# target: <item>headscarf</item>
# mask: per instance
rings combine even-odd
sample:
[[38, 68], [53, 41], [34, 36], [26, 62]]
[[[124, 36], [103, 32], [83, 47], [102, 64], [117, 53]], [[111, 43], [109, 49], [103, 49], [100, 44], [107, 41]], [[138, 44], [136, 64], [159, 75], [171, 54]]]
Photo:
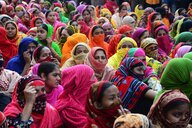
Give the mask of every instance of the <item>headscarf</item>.
[[139, 21], [138, 27], [141, 27], [146, 28], [147, 26], [148, 21], [148, 17], [153, 11], [154, 13], [154, 9], [150, 7], [147, 7], [144, 11], [144, 13], [141, 18], [140, 23]]
[[[152, 23], [152, 24], [150, 33], [152, 37], [155, 37], [155, 32], [158, 27], [165, 26], [164, 24], [161, 20], [157, 20]], [[168, 29], [167, 28], [167, 30], [168, 30]]]
[[103, 25], [105, 23], [110, 23], [108, 19], [105, 17], [100, 17], [99, 19], [98, 17], [96, 24], [99, 25], [99, 21], [101, 20], [105, 20], [104, 21]]
[[37, 27], [34, 27], [30, 29], [29, 30], [26, 34], [28, 36], [31, 34], [29, 33], [34, 33], [36, 36], [37, 32]]
[[115, 35], [111, 38], [111, 39], [109, 43], [108, 50], [108, 58], [109, 58], [116, 53], [117, 46], [120, 41], [123, 37], [126, 37], [122, 34], [117, 34]]
[[135, 27], [130, 25], [133, 24], [133, 21], [135, 23], [136, 22], [134, 18], [130, 16], [125, 16], [122, 21], [122, 25], [128, 25], [132, 27], [132, 28]]
[[80, 33], [85, 34], [88, 38], [89, 34], [90, 28], [84, 21], [80, 21], [77, 23], [81, 26], [80, 29]]
[[180, 30], [181, 33], [184, 32], [190, 31], [188, 30], [192, 28], [192, 21], [186, 21], [182, 23]]
[[154, 15], [159, 13], [155, 12], [152, 12], [148, 17], [148, 23], [146, 29], [150, 32], [151, 32], [152, 22], [151, 20]]
[[[88, 53], [90, 51], [90, 47], [85, 43], [77, 43], [73, 48], [71, 52], [71, 56], [73, 56], [67, 60], [63, 65], [61, 69], [62, 70], [66, 68], [74, 66], [79, 64], [83, 64]], [[75, 55], [76, 50], [78, 46], [84, 46], [87, 50], [88, 52], [86, 53], [83, 52], [77, 55]]]
[[131, 42], [133, 45], [133, 47], [137, 47], [137, 43], [131, 38], [129, 37], [125, 37], [121, 39], [121, 40], [118, 44], [116, 51], [117, 51], [116, 54], [115, 54], [109, 58], [108, 63], [108, 65], [112, 66], [114, 69], [118, 69], [121, 62], [124, 57], [129, 49], [127, 48], [123, 48], [119, 49], [122, 45], [124, 42]]
[[2, 27], [0, 27], [0, 50], [1, 50], [4, 61], [4, 67], [6, 67], [7, 63], [11, 58], [17, 54], [17, 48], [16, 44], [13, 44], [8, 40], [6, 30]]
[[192, 41], [192, 33], [190, 32], [182, 32], [182, 33], [177, 36], [179, 37], [177, 37], [175, 42], [175, 46], [181, 42], [188, 42]]
[[156, 40], [152, 38], [148, 38], [144, 39], [141, 43], [141, 46], [140, 47], [144, 49], [148, 46], [152, 44], [158, 45]]
[[118, 108], [120, 108], [120, 100], [118, 103], [114, 104], [114, 106], [110, 108], [99, 109], [96, 107], [95, 106], [95, 102], [99, 102], [99, 101], [102, 96], [102, 92], [106, 90], [107, 89], [103, 86], [106, 84], [110, 84], [108, 88], [112, 86], [113, 86], [113, 84], [109, 82], [103, 81], [99, 82], [98, 82], [92, 85], [90, 88], [87, 99], [86, 110], [90, 117], [89, 116], [88, 123], [86, 124], [90, 125], [89, 128], [90, 128], [92, 124], [94, 124], [98, 126], [100, 128], [111, 128], [115, 119], [116, 116], [118, 116]]
[[87, 39], [86, 35], [80, 33], [76, 33], [71, 36], [67, 38], [67, 40], [64, 45], [62, 49], [62, 57], [61, 64], [64, 64], [66, 60], [70, 58], [71, 56], [71, 52], [73, 48], [76, 44], [81, 43], [79, 42], [87, 43]]
[[[114, 123], [113, 128], [116, 128], [118, 125], [118, 128], [134, 128], [132, 127], [137, 128], [150, 128], [150, 123], [148, 119], [145, 115], [139, 114], [133, 114], [129, 113], [131, 114], [122, 115], [116, 119]], [[120, 127], [119, 125], [120, 123]]]
[[78, 5], [76, 9], [81, 15], [82, 13], [85, 7], [86, 9], [87, 5], [83, 4], [80, 4], [79, 7]]
[[138, 47], [139, 47], [141, 42], [140, 43], [141, 40], [140, 39], [143, 33], [147, 31], [145, 28], [137, 28], [134, 33], [133, 33], [131, 37], [137, 42]]
[[38, 17], [34, 17], [31, 19], [30, 26], [31, 28], [36, 26], [35, 25], [36, 20], [40, 19], [41, 20], [43, 21], [42, 18]]
[[87, 122], [87, 116], [85, 110], [86, 100], [89, 89], [92, 84], [97, 81], [93, 78], [94, 71], [88, 66], [86, 65], [79, 65], [63, 70], [62, 75], [62, 80], [61, 84], [64, 88], [64, 91], [59, 97], [55, 104], [55, 106], [58, 111], [59, 112], [63, 122], [64, 123], [66, 127], [75, 127], [73, 128], [80, 127], [84, 127]]
[[118, 6], [116, 2], [117, 1], [107, 0], [105, 4], [104, 3], [104, 7], [109, 9], [112, 14], [114, 14], [116, 9], [118, 8]]
[[140, 6], [142, 6], [138, 4], [137, 6], [136, 6], [134, 11], [138, 18], [138, 20], [139, 22], [141, 18], [144, 13], [144, 10], [140, 10], [139, 7]]
[[104, 43], [104, 40], [105, 35], [104, 34], [100, 34], [95, 37], [93, 37], [92, 32], [93, 34], [93, 29], [98, 26], [93, 26], [89, 32], [89, 44], [90, 48], [98, 46], [99, 47], [103, 48], [106, 52], [107, 54], [108, 52], [108, 45], [105, 41]]
[[127, 108], [131, 111], [136, 105], [137, 103], [141, 98], [149, 87], [145, 84], [142, 82], [141, 82], [143, 78], [143, 75], [140, 75], [134, 72], [133, 69], [138, 66], [143, 66], [145, 67], [141, 60], [131, 57], [129, 58], [128, 58], [123, 61], [113, 77], [111, 81], [117, 86], [120, 92], [123, 105], [123, 107]]
[[[114, 74], [114, 70], [111, 68], [107, 66], [107, 61], [108, 63], [106, 53], [104, 49], [100, 47], [93, 47], [89, 53], [88, 54], [85, 60], [85, 64], [89, 65], [94, 71], [95, 73], [96, 78], [97, 76], [98, 81], [103, 80], [109, 81]], [[102, 50], [104, 53], [106, 57], [106, 63], [103, 63], [99, 62], [95, 59], [95, 55], [98, 50]]]
[[4, 17], [5, 18], [6, 18], [10, 20], [13, 20], [11, 17], [6, 14], [1, 14], [0, 17], [0, 21], [2, 22], [4, 21], [2, 21]]
[[186, 53], [183, 57], [183, 58], [187, 58], [192, 60], [192, 52], [188, 52], [190, 53]]
[[[46, 102], [46, 96], [45, 94], [41, 94], [43, 95], [37, 97], [35, 102], [33, 106], [31, 115], [34, 121], [30, 126], [32, 128], [38, 128], [36, 127], [43, 128], [47, 128], [58, 127], [62, 125], [62, 123], [58, 112], [57, 111], [57, 110], [47, 103]], [[34, 86], [45, 86], [44, 81], [40, 78], [37, 76], [29, 76], [27, 77], [21, 78], [16, 86], [15, 90], [13, 94], [13, 98], [11, 103], [5, 108], [4, 113], [7, 118], [17, 118], [18, 115], [23, 111], [25, 103], [24, 94], [24, 90], [28, 83], [33, 82], [29, 85]]]
[[105, 40], [104, 41], [108, 43], [109, 43], [110, 39], [109, 36], [113, 36], [115, 34], [115, 30], [114, 30], [112, 25], [109, 23], [104, 23], [102, 26], [103, 29], [107, 29], [109, 26], [111, 29], [111, 31], [105, 32]]
[[173, 89], [179, 89], [187, 95], [190, 100], [192, 100], [192, 92], [191, 88], [192, 82], [191, 75], [190, 75], [192, 71], [192, 66], [191, 68], [192, 61], [186, 58], [175, 58], [171, 60], [170, 61], [167, 65], [163, 73], [161, 78], [160, 83], [166, 90]]
[[70, 13], [75, 10], [75, 8], [73, 4], [69, 3], [68, 2], [66, 6], [67, 12], [64, 13], [64, 16], [68, 18], [69, 18]]
[[[174, 102], [175, 101], [183, 101], [189, 104], [190, 104], [190, 101], [187, 96], [178, 90], [166, 90], [168, 91], [164, 91], [153, 104], [148, 115], [148, 117], [151, 121], [153, 125], [159, 127], [157, 126], [162, 127], [174, 127], [170, 121], [165, 117], [165, 113], [163, 112], [167, 105], [168, 105]], [[179, 122], [178, 121], [179, 125], [181, 125], [188, 124], [190, 120], [190, 116], [191, 117], [190, 115], [186, 120]]]
[[181, 58], [187, 53], [191, 52], [192, 50], [192, 46], [183, 46], [179, 48], [175, 56], [175, 58]]
[[118, 30], [118, 34], [123, 34], [128, 37], [131, 37], [131, 34], [128, 35], [124, 34], [129, 31], [133, 31], [133, 28], [131, 26], [127, 25], [122, 25]]
[[18, 51], [18, 55], [12, 58], [8, 63], [6, 68], [11, 70], [14, 71], [15, 71], [20, 74], [22, 73], [25, 65], [26, 64], [24, 59], [23, 54], [26, 50], [27, 52], [28, 46], [30, 43], [34, 43], [37, 47], [38, 43], [38, 42], [34, 40], [35, 39], [28, 37], [26, 37], [22, 39], [20, 44], [19, 45]]
[[104, 8], [102, 10], [101, 8], [100, 15], [102, 17], [103, 17], [107, 14], [109, 14], [111, 17], [112, 13], [108, 10], [110, 9]]

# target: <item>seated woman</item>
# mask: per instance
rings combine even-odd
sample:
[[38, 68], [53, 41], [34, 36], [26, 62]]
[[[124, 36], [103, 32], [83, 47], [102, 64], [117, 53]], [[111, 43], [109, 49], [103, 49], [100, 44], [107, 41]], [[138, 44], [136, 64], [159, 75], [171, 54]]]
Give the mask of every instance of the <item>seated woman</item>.
[[[89, 116], [88, 119], [88, 121], [85, 128], [91, 128], [92, 126], [96, 126], [99, 128], [112, 128], [114, 122], [116, 117], [118, 117], [120, 113], [117, 111], [120, 110], [121, 100], [119, 96], [119, 91], [117, 87], [112, 83], [110, 82], [102, 81], [96, 83], [91, 86], [89, 91], [86, 106], [86, 110]], [[124, 111], [123, 109], [122, 112]], [[125, 114], [124, 112], [123, 114]]]
[[44, 80], [45, 84], [46, 98], [48, 103], [52, 105], [54, 105], [59, 96], [63, 91], [63, 87], [60, 85], [59, 85], [61, 78], [60, 79], [61, 74], [60, 76], [60, 71], [58, 65], [55, 64], [51, 62], [44, 62], [40, 64], [38, 68], [38, 76], [39, 76]]
[[131, 57], [124, 60], [123, 61], [120, 66], [116, 73], [113, 77], [111, 81], [117, 86], [121, 94], [122, 104], [123, 102], [123, 107], [127, 108], [129, 110], [134, 113], [140, 113], [146, 115], [148, 112], [152, 104], [154, 98], [156, 94], [156, 92], [152, 90], [149, 86], [142, 82], [142, 81], [144, 78], [144, 71], [146, 67], [140, 59], [136, 59], [132, 57]]
[[128, 37], [125, 37], [121, 39], [117, 46], [116, 51], [117, 51], [116, 54], [115, 54], [109, 58], [108, 63], [108, 65], [112, 66], [114, 69], [118, 69], [121, 62], [124, 57], [129, 49], [135, 47], [133, 48], [137, 47], [137, 43], [132, 38]]
[[56, 109], [59, 111], [63, 124], [64, 122], [65, 127], [72, 128], [83, 128], [87, 122], [87, 115], [85, 109], [87, 95], [90, 87], [95, 81], [96, 83], [96, 79], [94, 76], [94, 72], [89, 66], [85, 65], [77, 65], [63, 70], [62, 74], [62, 78], [61, 85], [63, 86], [64, 90], [62, 94], [59, 97], [55, 104]]
[[152, 123], [154, 128], [158, 127], [165, 128], [187, 128], [188, 125], [191, 118], [191, 110], [190, 101], [187, 96], [178, 90], [169, 90], [164, 92], [156, 99], [156, 100], [152, 106], [148, 115], [148, 116]]
[[5, 108], [4, 113], [6, 117], [6, 122], [8, 123], [8, 127], [27, 127], [34, 128], [39, 127], [37, 128], [50, 127], [60, 127], [62, 124], [59, 114], [56, 109], [46, 102], [45, 90], [44, 88], [45, 84], [42, 79], [36, 76], [31, 76], [29, 77], [24, 77], [20, 80], [16, 86], [13, 96], [12, 102]]
[[96, 77], [98, 81], [104, 80], [109, 81], [110, 81], [112, 77], [115, 73], [115, 70], [109, 66], [107, 66], [107, 62], [108, 62], [106, 53], [104, 49], [100, 47], [93, 47], [89, 53], [88, 54], [85, 60], [85, 64], [89, 65], [94, 71]]
[[130, 114], [123, 115], [117, 118], [114, 123], [113, 128], [151, 128], [151, 124], [149, 120], [145, 115], [140, 114], [136, 114], [128, 113]]
[[74, 66], [79, 64], [83, 64], [87, 55], [90, 50], [89, 46], [85, 43], [79, 43], [75, 45], [72, 50], [71, 55], [72, 57], [67, 60], [61, 68], [61, 70], [65, 70], [63, 69]]
[[61, 57], [62, 55], [59, 47], [58, 44], [52, 41], [53, 27], [49, 24], [42, 24], [41, 26], [37, 28], [37, 36], [38, 38], [36, 39], [41, 45], [46, 46], [50, 49], [53, 56], [54, 57], [58, 59], [58, 61], [61, 61]]
[[26, 75], [27, 72], [31, 65], [32, 56], [33, 52], [38, 45], [38, 42], [34, 40], [35, 39], [28, 37], [26, 37], [22, 39], [19, 45], [18, 55], [14, 57], [10, 60], [8, 62], [6, 69], [8, 69], [14, 71], [15, 71], [21, 75], [21, 76]]

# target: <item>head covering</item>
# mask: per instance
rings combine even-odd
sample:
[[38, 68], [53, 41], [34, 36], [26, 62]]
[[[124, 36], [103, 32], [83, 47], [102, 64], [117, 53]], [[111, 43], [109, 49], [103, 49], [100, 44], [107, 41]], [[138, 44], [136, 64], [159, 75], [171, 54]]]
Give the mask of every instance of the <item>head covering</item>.
[[27, 52], [28, 46], [30, 43], [34, 43], [37, 47], [38, 44], [39, 43], [32, 38], [30, 37], [26, 37], [22, 39], [19, 45], [18, 51], [18, 55], [12, 58], [8, 63], [6, 68], [11, 70], [15, 71], [20, 74], [22, 73], [25, 65], [25, 61], [23, 57], [23, 54], [26, 50]]
[[[172, 122], [171, 122], [165, 117], [165, 113], [164, 112], [166, 107], [174, 102], [181, 101], [183, 101], [187, 103], [188, 104], [190, 104], [190, 102], [186, 95], [185, 95], [181, 92], [178, 90], [169, 90], [164, 92], [163, 92], [153, 104], [148, 115], [149, 118], [154, 126], [165, 127], [176, 127], [174, 126], [173, 126]], [[191, 116], [188, 116], [186, 120], [179, 122], [179, 125], [188, 125]]]
[[138, 22], [140, 20], [142, 15], [144, 14], [144, 10], [140, 10], [139, 7], [140, 6], [142, 5], [138, 4], [135, 8], [135, 10], [134, 11], [138, 18]]
[[133, 31], [133, 28], [131, 26], [127, 25], [122, 25], [118, 30], [118, 34], [123, 34], [128, 37], [132, 36], [130, 35], [126, 35], [124, 34], [128, 31]]
[[37, 27], [32, 27], [34, 28], [29, 29], [29, 31], [25, 34], [29, 36], [30, 33], [34, 33], [36, 36], [37, 32]]
[[141, 44], [140, 40], [141, 42], [140, 37], [141, 37], [143, 33], [147, 31], [145, 28], [137, 28], [133, 34], [132, 33], [132, 38], [136, 41], [138, 46], [140, 46], [140, 42]]
[[[102, 99], [103, 94], [109, 87], [114, 86], [113, 83], [108, 82], [104, 81], [100, 81], [102, 82], [98, 82], [92, 85], [89, 91], [87, 99], [86, 110], [90, 117], [90, 119], [88, 120], [90, 124], [87, 124], [91, 126], [93, 124], [94, 124], [98, 126], [100, 128], [111, 128], [115, 119], [116, 116], [118, 116], [118, 108], [120, 108], [120, 100], [115, 102], [113, 106], [110, 108], [98, 109], [95, 105], [96, 101], [98, 103], [100, 103], [101, 97]], [[107, 88], [104, 86], [108, 85], [108, 87]]]
[[63, 70], [62, 75], [62, 80], [61, 84], [64, 88], [65, 91], [61, 94], [55, 104], [55, 107], [59, 112], [61, 116], [62, 120], [66, 127], [75, 127], [73, 128], [80, 127], [84, 127], [84, 126], [87, 122], [87, 116], [85, 110], [86, 100], [89, 89], [92, 84], [97, 81], [93, 78], [94, 71], [88, 66], [86, 65], [79, 65]]
[[[132, 127], [138, 128], [142, 128], [140, 127], [145, 128], [150, 128], [150, 122], [146, 116], [141, 114], [133, 114], [129, 113], [131, 114], [122, 115], [116, 119], [114, 123], [113, 128], [116, 128], [118, 126], [120, 128], [122, 127], [127, 128], [134, 128]], [[119, 125], [120, 123], [120, 127]]]
[[147, 38], [143, 40], [142, 39], [141, 46], [140, 47], [144, 49], [148, 46], [152, 44], [156, 44], [157, 45], [158, 44], [156, 40], [153, 38]]
[[31, 28], [36, 26], [35, 25], [36, 20], [40, 19], [41, 20], [43, 21], [42, 18], [38, 17], [34, 17], [31, 19], [30, 26]]
[[181, 58], [187, 53], [192, 51], [192, 46], [183, 46], [179, 48], [175, 56], [177, 58]]
[[147, 28], [145, 27], [147, 27], [148, 19], [148, 15], [150, 15], [153, 11], [154, 13], [154, 9], [150, 7], [146, 7], [148, 8], [145, 8], [144, 13], [141, 18], [140, 22], [139, 23], [139, 27]]
[[0, 17], [0, 21], [2, 22], [4, 21], [2, 21], [4, 17], [5, 18], [6, 18], [10, 20], [13, 20], [11, 17], [6, 14], [1, 14]]
[[192, 80], [190, 76], [191, 76], [192, 68], [190, 65], [192, 64], [192, 61], [186, 58], [175, 58], [171, 60], [170, 61], [167, 65], [163, 73], [161, 78], [160, 83], [166, 90], [173, 89], [179, 89], [187, 95], [190, 100], [192, 100], [192, 89], [191, 91]]
[[191, 30], [192, 26], [192, 21], [184, 21], [181, 26], [180, 31], [180, 33], [189, 31], [190, 28]]
[[114, 14], [116, 9], [118, 8], [117, 2], [116, 1], [108, 0], [107, 0], [105, 4], [104, 3], [104, 7], [109, 9], [112, 14]]
[[129, 37], [126, 37], [122, 38], [118, 44], [117, 49], [118, 50], [124, 42], [129, 42], [133, 44], [133, 47], [137, 47], [137, 44], [134, 39], [133, 39]]
[[[46, 96], [47, 95], [43, 94], [37, 97], [33, 106], [31, 115], [34, 121], [30, 126], [31, 127], [37, 127], [42, 128], [46, 127], [49, 128], [54, 127], [58, 127], [62, 125], [62, 123], [59, 114], [56, 109], [51, 106], [47, 103], [46, 102]], [[44, 81], [40, 78], [37, 76], [30, 76], [22, 78], [21, 78], [16, 86], [15, 90], [13, 94], [13, 98], [11, 103], [5, 108], [4, 113], [5, 115], [9, 120], [13, 118], [17, 118], [19, 114], [23, 111], [25, 103], [24, 94], [24, 90], [28, 83], [33, 82], [29, 85], [32, 86], [45, 86]]]
[[150, 32], [151, 32], [152, 22], [153, 21], [151, 21], [153, 16], [159, 13], [155, 12], [152, 12], [148, 17], [148, 21], [147, 28], [146, 29]]
[[100, 11], [100, 16], [103, 17], [107, 14], [109, 14], [111, 16], [112, 15], [110, 11], [108, 11], [110, 10], [106, 8], [102, 8]]
[[122, 25], [128, 25], [132, 27], [134, 27], [132, 25], [134, 21], [135, 23], [135, 19], [133, 17], [129, 16], [125, 16], [122, 21]]
[[183, 58], [187, 58], [192, 60], [192, 52], [188, 52], [190, 53], [186, 53], [183, 57]]
[[81, 15], [82, 13], [84, 9], [84, 7], [85, 9], [87, 5], [83, 4], [80, 4], [79, 7], [78, 5], [76, 9]]
[[142, 82], [141, 83], [143, 75], [140, 75], [134, 72], [133, 69], [134, 68], [138, 66], [142, 66], [145, 67], [141, 60], [130, 57], [131, 58], [127, 58], [123, 61], [113, 77], [111, 81], [117, 86], [120, 92], [123, 105], [123, 107], [127, 108], [131, 111], [135, 106], [140, 99], [143, 94], [145, 93], [146, 89], [148, 89], [148, 86]]
[[182, 32], [182, 33], [178, 35], [178, 38], [177, 36], [175, 43], [175, 47], [178, 43], [183, 42], [188, 42], [192, 41], [192, 33], [190, 32]]
[[104, 23], [102, 26], [103, 29], [105, 30], [109, 28], [112, 29], [110, 31], [106, 30], [108, 31], [105, 31], [105, 40], [104, 41], [108, 43], [109, 43], [110, 39], [110, 36], [113, 36], [115, 34], [115, 30], [114, 30], [112, 25], [110, 24], [112, 23], [106, 22], [108, 23]]

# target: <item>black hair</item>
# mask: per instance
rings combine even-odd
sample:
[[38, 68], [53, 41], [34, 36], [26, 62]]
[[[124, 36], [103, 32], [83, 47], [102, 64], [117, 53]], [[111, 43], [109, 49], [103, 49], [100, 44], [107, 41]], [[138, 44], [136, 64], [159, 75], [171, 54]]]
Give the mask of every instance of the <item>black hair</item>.
[[45, 49], [45, 46], [40, 46], [36, 49], [34, 50], [36, 50], [36, 54], [35, 59], [39, 60], [40, 58], [41, 52], [44, 47]]
[[105, 90], [110, 87], [114, 85], [112, 82], [106, 82], [108, 81], [104, 82], [102, 87], [98, 98], [97, 97], [97, 102], [100, 103], [102, 102], [102, 99], [104, 95]]
[[76, 20], [81, 16], [83, 15], [77, 14], [75, 18], [73, 19]]
[[162, 18], [166, 16], [166, 12], [165, 8], [161, 7], [157, 7], [156, 9], [155, 7], [155, 11], [159, 13], [161, 13], [159, 14], [163, 17]]
[[100, 26], [94, 26], [92, 30], [91, 36], [92, 34], [93, 36], [93, 33], [96, 29], [101, 28], [102, 30], [104, 29]]
[[127, 9], [126, 5], [120, 5], [119, 8], [119, 13], [121, 11], [123, 7], [126, 7]]
[[[107, 57], [107, 55], [105, 50], [103, 49], [97, 49], [95, 52], [96, 55], [97, 50], [98, 51], [103, 51], [105, 55], [106, 59]], [[95, 56], [95, 55], [94, 55], [94, 56]]]
[[5, 28], [6, 28], [8, 24], [13, 24], [11, 25], [15, 26], [15, 28], [17, 28], [16, 23], [13, 21], [10, 20], [5, 23]]
[[43, 29], [45, 29], [48, 33], [48, 26], [45, 24], [43, 24], [41, 25]]
[[[173, 101], [166, 105], [162, 111], [164, 113], [166, 113], [171, 110], [176, 108], [181, 105], [185, 104], [189, 104], [190, 106], [189, 102], [182, 100], [177, 100]], [[190, 108], [190, 107], [189, 106], [189, 108]]]
[[39, 17], [34, 20], [34, 25], [36, 21], [39, 20], [44, 21]]
[[62, 35], [62, 31], [66, 28], [65, 27], [61, 27], [61, 29], [59, 33], [59, 37], [60, 36]]
[[53, 12], [49, 10], [45, 13], [45, 17], [47, 18], [49, 13]]
[[41, 74], [44, 73], [46, 77], [50, 74], [49, 73], [53, 72], [57, 67], [58, 69], [58, 66], [52, 62], [44, 62], [40, 63], [40, 64], [38, 68], [38, 74], [37, 75], [41, 77]]
[[78, 14], [78, 11], [74, 10], [75, 11], [71, 11], [69, 15], [69, 20], [72, 20], [75, 15]]
[[153, 22], [155, 18], [159, 15], [161, 15], [161, 14], [157, 12], [155, 13], [154, 14], [151, 18], [151, 22]]
[[180, 13], [184, 10], [186, 9], [184, 8], [179, 8], [178, 10], [178, 14], [181, 15]]
[[87, 11], [90, 15], [91, 13], [87, 8], [83, 10], [82, 14], [82, 16], [84, 12]]
[[71, 26], [73, 22], [78, 22], [76, 20], [71, 20], [69, 23]]

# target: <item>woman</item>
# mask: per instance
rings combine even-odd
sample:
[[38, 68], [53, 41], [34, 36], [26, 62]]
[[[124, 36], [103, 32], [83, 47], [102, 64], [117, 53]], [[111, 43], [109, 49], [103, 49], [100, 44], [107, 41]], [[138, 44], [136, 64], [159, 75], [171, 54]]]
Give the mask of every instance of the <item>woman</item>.
[[36, 27], [40, 27], [43, 22], [43, 20], [39, 17], [35, 17], [31, 19], [30, 26], [31, 28]]
[[94, 25], [95, 25], [95, 20], [94, 22], [92, 15], [91, 17], [91, 13], [86, 7], [82, 12], [82, 16], [84, 20], [85, 23], [90, 27]]
[[188, 42], [192, 41], [192, 33], [190, 32], [183, 32], [179, 34], [176, 38], [174, 46], [175, 46], [180, 43], [183, 42], [187, 43]]
[[167, 65], [163, 73], [161, 78], [160, 83], [166, 91], [167, 90], [174, 89], [178, 89], [185, 93], [190, 100], [192, 99], [191, 87], [192, 83], [191, 76], [192, 69], [190, 65], [192, 64], [191, 60], [190, 60], [186, 58], [175, 58], [171, 60], [170, 61]]
[[61, 62], [61, 57], [62, 55], [59, 47], [57, 43], [56, 45], [56, 43], [52, 41], [53, 27], [49, 24], [42, 24], [41, 26], [37, 28], [37, 36], [38, 38], [36, 39], [41, 45], [46, 46], [51, 50], [53, 57], [57, 58], [59, 62], [60, 60]]
[[117, 2], [113, 0], [107, 0], [105, 4], [104, 3], [104, 7], [108, 8], [113, 15], [118, 7]]
[[138, 20], [139, 22], [142, 16], [143, 16], [144, 12], [143, 6], [140, 4], [139, 4], [135, 7], [134, 11], [136, 14], [138, 18], [137, 22]]
[[134, 33], [133, 33], [131, 37], [137, 42], [138, 47], [140, 47], [141, 41], [144, 39], [149, 37], [149, 32], [144, 28], [137, 28]]
[[175, 58], [181, 58], [187, 53], [191, 52], [192, 50], [192, 46], [183, 46], [179, 48], [175, 56]]
[[94, 76], [94, 72], [89, 66], [83, 65], [78, 65], [70, 68], [65, 69], [62, 73], [62, 78], [61, 85], [63, 86], [64, 90], [64, 91], [59, 97], [59, 98], [55, 104], [56, 109], [57, 109], [60, 114], [62, 120], [66, 128], [72, 128], [70, 127], [77, 128], [82, 128], [86, 125], [87, 121], [87, 117], [85, 109], [87, 95], [90, 87], [96, 80]]
[[98, 81], [104, 80], [106, 81], [110, 81], [112, 77], [115, 73], [114, 69], [108, 66], [107, 67], [107, 62], [108, 62], [106, 53], [104, 49], [100, 47], [96, 47], [92, 48], [90, 52], [88, 54], [85, 60], [85, 64], [89, 65], [94, 71], [95, 73], [95, 75]]
[[109, 43], [110, 39], [112, 38], [115, 33], [115, 30], [114, 30], [112, 25], [109, 23], [105, 23], [102, 25], [102, 29], [103, 28], [105, 33], [105, 37], [104, 41], [108, 43]]
[[[51, 62], [45, 62], [41, 63], [38, 67], [38, 71], [37, 75], [42, 78], [43, 81], [44, 79], [45, 84], [46, 98], [47, 102], [52, 105], [54, 106], [55, 103], [59, 96], [63, 91], [63, 87], [60, 85], [59, 84], [61, 79], [60, 76], [60, 71], [58, 65], [55, 64]], [[48, 67], [50, 68], [47, 68]]]
[[71, 52], [75, 45], [79, 43], [85, 43], [85, 44], [87, 43], [87, 39], [86, 35], [80, 33], [76, 33], [68, 37], [66, 42], [65, 43], [62, 48], [62, 54], [61, 67], [71, 56]]
[[161, 20], [162, 19], [160, 13], [156, 12], [151, 13], [148, 17], [148, 23], [146, 29], [149, 30], [147, 31], [151, 33], [151, 28], [154, 21]]
[[162, 63], [165, 63], [163, 62], [169, 59], [167, 55], [159, 50], [157, 41], [155, 39], [151, 38], [147, 38], [143, 40], [142, 39], [141, 46], [139, 47], [143, 48], [147, 56], [152, 58]]
[[185, 94], [184, 94], [178, 90], [167, 90], [169, 91], [164, 91], [153, 104], [148, 115], [148, 116], [152, 123], [154, 128], [171, 128], [175, 127], [179, 128], [187, 128], [188, 125], [191, 118], [191, 110], [190, 101]]
[[125, 16], [122, 20], [122, 25], [128, 25], [132, 27], [132, 29], [134, 29], [136, 25], [136, 22], [134, 18], [130, 16]]
[[138, 24], [138, 27], [146, 28], [148, 23], [148, 17], [153, 11], [154, 13], [154, 9], [150, 7], [147, 7], [144, 11], [144, 13], [141, 18], [141, 19]]
[[103, 28], [99, 26], [93, 26], [90, 31], [89, 34], [89, 42], [90, 40], [89, 44], [90, 48], [96, 47], [100, 47], [104, 49], [106, 52], [107, 54], [108, 52], [108, 45], [105, 41], [104, 43], [105, 36]]
[[112, 66], [114, 69], [118, 69], [121, 62], [124, 57], [129, 49], [135, 47], [133, 48], [137, 47], [137, 44], [133, 39], [128, 37], [124, 37], [124, 39], [123, 37], [119, 43], [118, 43], [116, 51], [117, 51], [116, 54], [115, 54], [109, 58], [108, 63], [108, 65]]
[[99, 17], [96, 23], [98, 25], [102, 27], [103, 24], [106, 23], [110, 23], [108, 19], [104, 17], [100, 17], [100, 19]]
[[113, 128], [134, 128], [132, 127], [137, 128], [151, 128], [151, 124], [149, 120], [145, 115], [139, 114], [130, 114], [132, 113], [124, 115], [123, 115], [117, 118], [114, 123]]
[[10, 60], [9, 61], [6, 68], [7, 69], [14, 71], [15, 71], [22, 76], [26, 74], [31, 65], [31, 63], [33, 52], [38, 45], [38, 42], [34, 40], [35, 39], [28, 37], [26, 37], [22, 39], [20, 45], [19, 43], [18, 55], [14, 57]]
[[29, 77], [25, 77], [20, 80], [16, 86], [15, 91], [13, 94], [13, 97], [12, 102], [8, 105], [4, 111], [4, 113], [7, 119], [6, 120], [8, 124], [8, 127], [21, 127], [25, 126], [26, 127], [35, 128], [40, 127], [38, 128], [51, 127], [60, 127], [62, 124], [59, 114], [56, 109], [46, 102], [46, 98], [44, 88], [45, 84], [42, 79], [36, 76], [31, 76]]
[[121, 94], [121, 99], [124, 107], [131, 111], [131, 112], [136, 113], [147, 114], [152, 104], [154, 98], [156, 94], [156, 92], [152, 90], [149, 86], [142, 82], [142, 81], [144, 78], [144, 71], [146, 67], [145, 66], [141, 60], [140, 60], [132, 57], [128, 58], [123, 61], [113, 77], [111, 81], [117, 86]]
[[[89, 115], [88, 120], [86, 127], [87, 128], [91, 128], [93, 125], [98, 127], [99, 128], [110, 128], [112, 127], [116, 117], [117, 116], [119, 115], [118, 110], [120, 107], [121, 100], [119, 96], [119, 92], [118, 89], [113, 83], [109, 82], [102, 81], [96, 83], [91, 86], [88, 94], [86, 106], [86, 110], [88, 114]], [[113, 95], [113, 98], [110, 98], [110, 95]]]
[[60, 22], [58, 21], [57, 21], [55, 12], [51, 11], [47, 11], [45, 15], [46, 20], [46, 24], [47, 23], [53, 26], [54, 27]]
[[184, 21], [181, 26], [180, 31], [180, 33], [189, 31], [192, 32], [192, 21], [190, 20], [188, 21]]
[[63, 69], [68, 68], [76, 65], [83, 64], [84, 64], [85, 59], [90, 50], [89, 46], [85, 43], [80, 43], [76, 44], [73, 48], [71, 52], [71, 56], [73, 57], [71, 57], [65, 62], [61, 68], [61, 70], [65, 70]]
[[127, 37], [131, 37], [134, 30], [135, 29], [128, 25], [122, 25], [118, 30], [118, 34], [123, 34]]
[[21, 34], [18, 30], [17, 24], [13, 21], [8, 21], [4, 24], [6, 25], [4, 26], [7, 32], [7, 37], [12, 44], [16, 44], [18, 46], [20, 42], [22, 39], [23, 38], [27, 35], [23, 34]]
[[18, 50], [17, 49], [17, 45], [15, 44], [13, 44], [8, 40], [6, 30], [2, 27], [0, 27], [0, 49], [2, 53], [4, 61], [3, 67], [4, 66], [5, 68], [8, 62], [12, 57], [16, 55]]
[[164, 26], [157, 27], [155, 30], [155, 37], [157, 41], [159, 50], [163, 52], [164, 54], [165, 52], [167, 56], [169, 55], [172, 49], [173, 45], [171, 38], [169, 35], [169, 32], [166, 26], [162, 25]]

